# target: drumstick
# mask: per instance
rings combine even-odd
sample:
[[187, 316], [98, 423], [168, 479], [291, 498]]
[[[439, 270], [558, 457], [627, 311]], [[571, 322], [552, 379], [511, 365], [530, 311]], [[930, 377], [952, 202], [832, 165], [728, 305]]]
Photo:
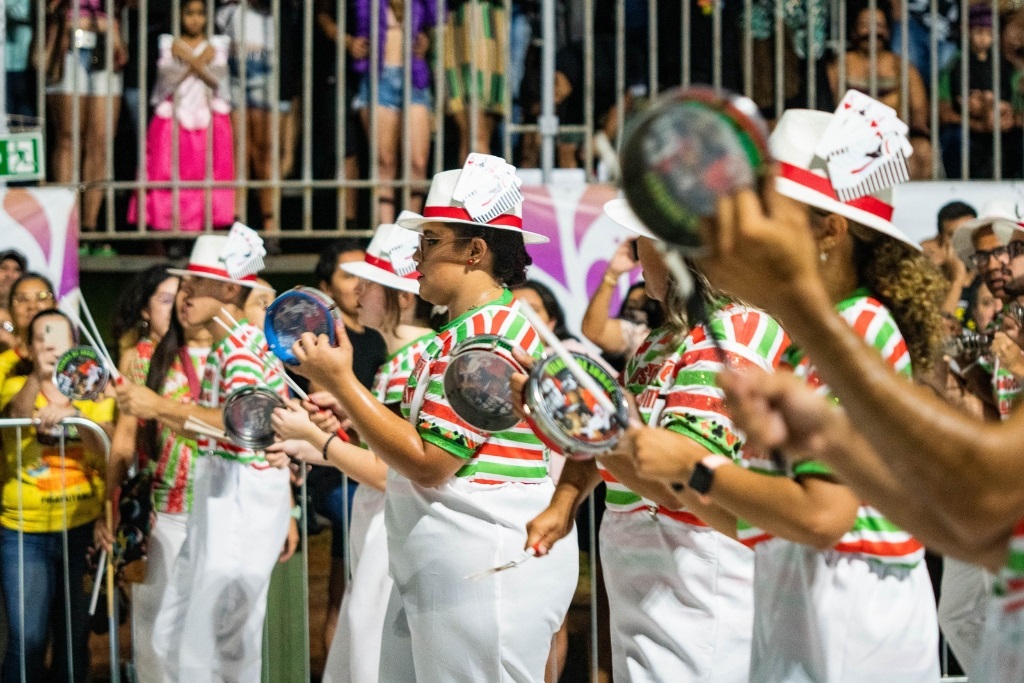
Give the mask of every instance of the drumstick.
[[618, 412], [604, 391], [597, 383], [579, 364], [554, 333], [539, 317], [528, 302], [520, 301], [522, 313], [527, 320], [537, 331], [543, 340], [544, 344], [552, 349], [563, 361], [570, 372], [583, 388], [591, 394], [602, 409], [615, 419], [618, 419]]
[[183, 426], [188, 431], [207, 436], [226, 442], [230, 441], [225, 432], [214, 427], [197, 418], [189, 417], [185, 422]]
[[[245, 345], [248, 350], [259, 356], [267, 370], [277, 370], [271, 363], [268, 355], [273, 355], [272, 351], [263, 349], [257, 345], [253, 344], [254, 338], [241, 335], [234, 337], [234, 330], [240, 325], [224, 307], [220, 310], [225, 316], [235, 327], [229, 327], [227, 324], [215, 317], [214, 320], [230, 333], [229, 334], [240, 344]], [[308, 395], [288, 374], [283, 368], [280, 372], [287, 386], [298, 396], [304, 400], [308, 400]], [[275, 355], [274, 360], [278, 360]]]
[[[106, 567], [107, 602], [108, 612], [108, 617], [114, 614], [114, 561], [108, 561]], [[112, 502], [108, 499], [105, 506], [107, 526], [113, 531], [112, 519], [113, 521], [112, 506]]]
[[69, 307], [66, 309], [62, 309], [72, 320], [77, 326], [82, 334], [95, 350], [100, 357], [101, 362], [105, 365], [113, 378], [118, 382], [122, 381], [121, 376], [106, 349], [90, 332], [88, 328], [84, 325], [79, 315]]
[[90, 616], [94, 615], [98, 601], [99, 593], [102, 582], [102, 578], [104, 574], [107, 560], [107, 552], [104, 548], [100, 553], [97, 570], [91, 597], [89, 611]]

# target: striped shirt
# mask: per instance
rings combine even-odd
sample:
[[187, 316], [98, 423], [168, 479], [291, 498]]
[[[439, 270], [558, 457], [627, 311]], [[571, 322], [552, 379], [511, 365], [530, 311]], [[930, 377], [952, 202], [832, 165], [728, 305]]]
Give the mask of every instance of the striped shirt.
[[1002, 608], [1007, 612], [1019, 611], [1024, 608], [1024, 518], [1017, 523], [1012, 532], [1009, 545], [1009, 551], [1006, 565], [999, 572], [993, 587], [994, 592], [997, 597], [1011, 598]]
[[[248, 386], [259, 386], [268, 387], [283, 398], [288, 397], [282, 369], [278, 361], [271, 361], [271, 367], [266, 369], [261, 358], [272, 358], [261, 330], [243, 320], [227, 337], [215, 344], [206, 362], [199, 405], [219, 409], [227, 397], [235, 390]], [[206, 456], [213, 455], [244, 464], [251, 464], [259, 468], [268, 467], [263, 454], [201, 435], [197, 441], [200, 454]], [[259, 356], [252, 348], [262, 349]]]
[[[153, 497], [154, 507], [157, 512], [172, 514], [191, 512], [193, 491], [192, 465], [197, 446], [195, 440], [172, 430], [158, 420], [157, 451], [155, 462], [147, 463], [153, 477]], [[180, 357], [176, 354], [164, 380], [162, 396], [183, 404], [191, 404], [192, 400], [187, 376], [182, 365]], [[143, 386], [149, 373], [154, 346], [149, 339], [142, 341], [136, 346], [138, 357], [126, 373], [127, 380]], [[201, 377], [209, 349], [190, 349], [189, 355], [197, 377]]]
[[[893, 565], [915, 566], [923, 557], [924, 548], [917, 540], [891, 523], [873, 507], [863, 503], [859, 507], [853, 528], [841, 538], [834, 550]], [[836, 306], [837, 311], [862, 339], [879, 353], [897, 373], [909, 378], [912, 373], [910, 357], [906, 343], [889, 310], [865, 289], [860, 288]], [[784, 363], [790, 367], [821, 395], [836, 403], [839, 401], [819, 376], [817, 369], [798, 347], [794, 346], [785, 354]], [[739, 520], [738, 534], [741, 541], [751, 546], [770, 538], [770, 534]], [[821, 462], [807, 461], [793, 465], [794, 476], [807, 475], [831, 476], [831, 470]], [[768, 458], [747, 457], [745, 462], [750, 469], [773, 476], [783, 475]]]
[[[699, 325], [684, 336], [663, 328], [652, 332], [627, 365], [624, 375], [626, 388], [636, 396], [638, 410], [647, 424], [666, 428], [689, 437], [714, 453], [739, 459], [742, 447], [742, 436], [736, 429], [724, 406], [724, 394], [715, 381], [723, 366], [715, 344], [704, 325]], [[710, 329], [721, 346], [730, 368], [758, 368], [770, 372], [776, 369], [790, 341], [776, 321], [761, 311], [734, 304], [728, 304], [711, 313]], [[656, 510], [679, 521], [701, 526], [705, 524], [687, 510], [672, 511], [656, 506], [619, 483], [609, 472], [599, 465], [606, 487], [606, 504], [611, 511], [629, 512], [641, 509]]]
[[455, 476], [478, 483], [497, 484], [508, 482], [538, 483], [548, 477], [548, 455], [545, 448], [526, 422], [522, 421], [509, 430], [487, 434], [470, 426], [455, 414], [446, 398], [443, 381], [453, 348], [462, 341], [478, 335], [496, 335], [519, 347], [536, 358], [540, 357], [543, 349], [536, 332], [519, 312], [520, 304], [506, 289], [498, 299], [471, 310], [448, 324], [429, 342], [408, 381], [401, 405], [402, 413], [408, 420], [417, 385], [424, 381], [428, 383], [416, 422], [421, 438], [466, 461]]
[[1016, 401], [1024, 390], [1024, 381], [1015, 375], [1000, 364], [998, 359], [990, 355], [979, 357], [978, 364], [991, 378], [992, 393], [997, 407], [1000, 419], [1005, 421], [1010, 416]]
[[434, 334], [430, 333], [411, 342], [387, 357], [375, 376], [372, 392], [379, 401], [386, 405], [401, 403], [404, 391], [417, 362], [429, 342], [434, 338]]

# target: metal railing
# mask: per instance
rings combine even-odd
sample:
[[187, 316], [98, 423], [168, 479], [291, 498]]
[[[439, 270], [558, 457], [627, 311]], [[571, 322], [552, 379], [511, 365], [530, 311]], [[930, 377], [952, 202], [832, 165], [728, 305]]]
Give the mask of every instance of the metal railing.
[[[166, 238], [146, 222], [153, 191], [171, 192], [172, 226], [180, 225], [180, 201], [185, 191], [202, 191], [202, 229], [212, 229], [215, 190], [234, 191], [238, 218], [284, 236], [329, 236], [353, 227], [363, 233], [400, 206], [419, 208], [429, 174], [461, 163], [456, 147], [500, 153], [522, 165], [582, 164], [590, 181], [605, 173], [594, 144], [602, 124], [617, 149], [628, 121], [644, 100], [668, 87], [702, 81], [733, 89], [755, 99], [770, 119], [790, 105], [830, 109], [849, 85], [890, 102], [911, 126], [917, 152], [916, 177], [1000, 178], [1023, 175], [1024, 143], [1014, 66], [1003, 56], [1004, 25], [1016, 15], [1020, 0], [927, 0], [927, 12], [902, 1], [898, 15], [877, 23], [863, 19], [886, 7], [881, 0], [835, 0], [711, 2], [659, 0], [615, 0], [613, 16], [595, 17], [594, 0], [572, 3], [468, 0], [448, 12], [445, 0], [409, 0], [399, 19], [385, 3], [336, 0], [246, 0], [206, 3], [206, 34], [230, 33], [230, 68], [219, 63], [219, 76], [232, 86], [233, 178], [214, 180], [214, 125], [207, 125], [203, 178], [184, 179], [178, 154], [170, 154], [170, 178], [147, 178], [147, 140], [153, 29], [163, 8], [163, 31], [180, 37], [182, 0], [159, 4], [143, 0], [100, 0], [100, 9], [87, 0], [36, 2], [34, 30], [39, 37], [63, 17], [72, 28], [67, 65], [87, 57], [107, 68], [70, 68], [63, 87], [75, 93], [95, 85], [96, 73], [110, 73], [121, 50], [117, 36], [137, 58], [124, 117], [120, 96], [110, 90], [89, 98], [48, 93], [45, 68], [36, 72], [36, 112], [46, 124], [51, 142], [51, 183], [82, 190], [82, 223], [99, 231], [85, 238]], [[566, 120], [555, 73], [575, 59], [583, 66], [571, 84], [580, 120]], [[540, 76], [539, 95], [530, 96], [507, 77], [526, 73], [524, 54], [542, 56], [525, 80]], [[991, 49], [978, 51], [967, 27], [991, 23]], [[117, 140], [118, 127], [134, 127], [135, 158], [126, 160]], [[464, 108], [462, 139], [453, 141], [447, 130], [452, 105]], [[363, 80], [369, 101], [362, 117], [350, 105]], [[140, 219], [136, 228], [126, 225], [125, 201], [134, 196]], [[182, 141], [182, 124], [171, 116], [172, 150]], [[466, 86], [466, 73], [491, 82], [486, 90]], [[946, 69], [956, 48], [966, 57], [962, 69]], [[421, 106], [423, 78], [434, 103], [430, 114]], [[498, 123], [489, 151], [475, 141]], [[46, 40], [36, 40], [38, 63], [46, 64]], [[115, 169], [115, 159], [136, 169], [135, 178]], [[460, 38], [458, 23], [482, 26]], [[97, 32], [107, 38], [97, 43], [102, 59], [90, 48]], [[382, 79], [382, 67], [398, 67], [400, 88], [390, 70]], [[182, 106], [180, 92], [172, 87], [172, 105]], [[597, 78], [612, 64], [615, 78]], [[47, 16], [55, 2], [61, 12]]]
[[[65, 630], [67, 638], [64, 644], [52, 643], [53, 648], [67, 646], [68, 680], [78, 680], [75, 675], [75, 646], [73, 641], [71, 593], [72, 588], [69, 559], [67, 497], [62, 497], [63, 526], [62, 533], [62, 560]], [[18, 529], [18, 613], [20, 620], [18, 631], [21, 637], [15, 642], [8, 643], [8, 647], [19, 647], [21, 652], [20, 681], [25, 682], [27, 678], [25, 651], [25, 614], [26, 598], [37, 600], [39, 596], [25, 596], [25, 571], [24, 530]], [[19, 474], [18, 485], [18, 518], [23, 518], [23, 482], [20, 476], [23, 467], [22, 452], [22, 429], [35, 427], [39, 422], [31, 418], [0, 418], [1, 438], [9, 438], [12, 428], [16, 439], [16, 470]], [[61, 428], [57, 435], [62, 475], [66, 472], [65, 461], [66, 436], [64, 427], [70, 426], [91, 431], [99, 440], [104, 450], [104, 462], [110, 456], [110, 439], [104, 430], [94, 422], [80, 417], [68, 417], [60, 421]], [[108, 610], [108, 631], [110, 662], [110, 682], [116, 683], [120, 682], [120, 665], [118, 635], [118, 598], [116, 589], [110, 597], [112, 608]], [[75, 589], [83, 590], [79, 584]], [[84, 620], [87, 615], [79, 615]], [[66, 488], [62, 483], [62, 491]]]

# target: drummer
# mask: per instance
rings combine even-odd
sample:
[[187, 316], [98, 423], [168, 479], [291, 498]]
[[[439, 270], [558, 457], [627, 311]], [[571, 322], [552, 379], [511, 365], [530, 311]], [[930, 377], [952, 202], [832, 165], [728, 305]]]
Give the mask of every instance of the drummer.
[[[298, 539], [298, 530], [290, 514], [292, 505], [288, 471], [269, 467], [262, 454], [201, 435], [197, 440], [200, 457], [194, 467], [193, 509], [187, 523], [185, 543], [175, 563], [154, 627], [153, 645], [168, 680], [259, 680], [261, 674], [262, 634], [270, 576], [276, 562], [291, 557]], [[249, 229], [236, 225], [230, 235], [203, 235], [197, 238], [186, 269], [168, 271], [182, 277], [181, 288], [185, 293], [181, 324], [204, 327], [212, 337], [212, 350], [206, 362], [198, 405], [178, 403], [145, 387], [128, 383], [118, 386], [118, 405], [123, 412], [143, 420], [156, 419], [175, 432], [186, 433], [185, 421], [195, 417], [217, 429], [224, 429], [220, 407], [231, 392], [246, 386], [265, 386], [287, 398], [280, 366], [263, 363], [268, 354], [263, 334], [243, 318], [242, 308], [251, 288], [257, 287], [255, 266], [244, 257], [249, 245], [233, 238]], [[224, 321], [225, 312], [241, 322], [229, 332], [214, 319]]]
[[[457, 344], [497, 336], [537, 356], [541, 350], [537, 334], [519, 312], [520, 305], [507, 288], [521, 284], [531, 261], [523, 244], [547, 242], [546, 237], [523, 230], [520, 197], [512, 177], [499, 178], [507, 194], [498, 197], [489, 192], [499, 185], [475, 182], [473, 172], [465, 169], [438, 173], [433, 179], [422, 217], [399, 219], [399, 224], [421, 234], [416, 255], [421, 297], [448, 310], [449, 321], [429, 344], [411, 376], [401, 404], [403, 419], [378, 402], [353, 379], [351, 348], [339, 325], [340, 346], [331, 349], [325, 336], [304, 335], [294, 348], [301, 363], [297, 369], [336, 395], [364, 441], [390, 466], [385, 496], [385, 514], [391, 575], [395, 582], [385, 625], [380, 679], [388, 681], [542, 681], [551, 639], [566, 614], [577, 581], [578, 555], [574, 537], [555, 550], [551, 558], [473, 580], [465, 577], [523, 556], [526, 522], [542, 510], [553, 492], [544, 446], [524, 423], [491, 435], [474, 428], [453, 412], [444, 384], [444, 372]], [[488, 220], [452, 195], [465, 172], [462, 189], [486, 206], [508, 199], [508, 209]], [[494, 168], [506, 168], [503, 159]]]
[[[372, 683], [378, 680], [382, 635], [387, 604], [393, 587], [388, 571], [387, 540], [384, 527], [384, 492], [388, 466], [372, 452], [334, 436], [335, 421], [315, 423], [309, 418], [320, 410], [341, 407], [321, 400], [322, 405], [307, 405], [312, 414], [292, 403], [290, 410], [278, 409], [272, 423], [282, 441], [267, 448], [268, 461], [277, 466], [286, 466], [292, 457], [316, 465], [333, 465], [361, 484], [354, 494], [349, 540], [352, 548], [351, 580], [347, 583], [338, 620], [326, 661], [323, 679], [325, 683]], [[357, 288], [359, 325], [379, 331], [387, 344], [388, 357], [378, 371], [372, 388], [375, 398], [398, 414], [405, 385], [428, 342], [437, 334], [429, 325], [431, 305], [419, 298], [419, 277], [413, 255], [418, 245], [417, 235], [394, 224], [381, 224], [369, 244], [364, 261], [342, 263], [341, 269], [360, 278]], [[310, 396], [316, 402], [322, 392]]]
[[700, 501], [690, 494], [684, 498], [665, 483], [649, 481], [638, 476], [631, 458], [637, 431], [661, 440], [669, 436], [661, 428], [676, 435], [680, 448], [714, 463], [738, 459], [743, 442], [724, 409], [715, 378], [724, 365], [710, 336], [716, 335], [729, 366], [757, 367], [773, 373], [789, 340], [777, 323], [762, 312], [718, 297], [706, 297], [712, 324], [687, 325], [686, 301], [680, 296], [651, 234], [621, 200], [612, 200], [604, 209], [614, 220], [639, 235], [637, 246], [648, 295], [664, 304], [668, 323], [648, 335], [624, 370], [624, 384], [635, 397], [645, 427], [633, 430], [614, 453], [594, 461], [567, 461], [549, 507], [529, 523], [527, 545], [537, 544], [542, 553], [565, 544], [557, 543], [571, 528], [578, 508], [600, 481], [605, 480], [607, 510], [601, 525], [601, 558], [608, 591], [612, 642], [613, 680], [746, 682], [749, 669], [753, 612], [753, 553], [735, 540], [710, 528], [695, 512], [704, 513]]

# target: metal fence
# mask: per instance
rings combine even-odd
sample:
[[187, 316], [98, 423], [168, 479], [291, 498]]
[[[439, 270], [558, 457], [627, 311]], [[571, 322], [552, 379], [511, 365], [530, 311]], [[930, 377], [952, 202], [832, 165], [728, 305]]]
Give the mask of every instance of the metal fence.
[[[62, 82], [47, 68], [36, 69], [34, 112], [44, 124], [49, 142], [49, 182], [82, 190], [82, 223], [91, 239], [167, 237], [147, 223], [147, 207], [162, 190], [173, 230], [181, 226], [182, 207], [201, 214], [196, 229], [218, 228], [214, 213], [217, 191], [230, 193], [239, 219], [284, 236], [329, 236], [345, 229], [363, 231], [405, 207], [419, 209], [431, 173], [460, 164], [465, 150], [494, 151], [524, 166], [580, 165], [589, 180], [615, 173], [615, 152], [631, 116], [662, 89], [700, 81], [752, 96], [770, 120], [791, 105], [831, 109], [847, 87], [857, 87], [893, 105], [910, 126], [917, 158], [912, 172], [916, 178], [1022, 178], [1024, 139], [1017, 79], [1024, 57], [1016, 16], [1020, 0], [905, 0], [894, 17], [883, 0], [682, 0], [485, 1], [413, 0], [397, 3], [333, 0], [206, 0], [205, 33], [229, 33], [228, 63], [210, 62], [231, 113], [233, 175], [224, 179], [213, 125], [207, 125], [203, 164], [164, 150], [167, 178], [148, 177], [146, 148], [153, 88], [171, 72], [154, 68], [160, 33], [181, 37], [183, 0], [50, 0], [33, 3], [34, 60], [45, 67], [67, 62]], [[190, 94], [175, 87], [160, 89], [176, 110], [195, 106]], [[172, 115], [170, 150], [193, 133]], [[128, 223], [126, 205], [134, 197], [138, 223]], [[115, 70], [126, 53], [133, 63], [124, 72]], [[123, 97], [103, 83], [123, 81]], [[53, 45], [66, 35], [67, 56]], [[352, 99], [368, 101], [356, 112]]]
[[[78, 673], [76, 678], [72, 622], [72, 583], [69, 559], [67, 497], [62, 497], [62, 512], [64, 521], [62, 532], [62, 587], [64, 598], [63, 613], [66, 638], [64, 643], [52, 642], [53, 652], [66, 646], [67, 680], [85, 680], [88, 674]], [[19, 680], [23, 683], [27, 680], [25, 649], [25, 603], [38, 601], [41, 596], [25, 595], [25, 566], [24, 533], [20, 528], [17, 532], [18, 540], [18, 564], [17, 569], [19, 590], [17, 595], [20, 637], [17, 642], [9, 642], [7, 648], [21, 648]], [[62, 473], [66, 472], [65, 463], [66, 436], [64, 427], [72, 426], [92, 432], [102, 444], [105, 461], [110, 456], [110, 439], [104, 430], [94, 422], [80, 417], [69, 417], [61, 420], [57, 438]], [[120, 664], [118, 636], [118, 600], [116, 590], [110, 595], [108, 613], [108, 631], [110, 662], [110, 682], [116, 683], [120, 682]], [[10, 438], [12, 430], [16, 441], [16, 469], [20, 474], [23, 464], [22, 455], [22, 429], [36, 427], [37, 421], [31, 418], [0, 418], [0, 428], [4, 438]], [[18, 484], [18, 518], [23, 518], [23, 482], [19, 475]], [[93, 596], [94, 604], [101, 580], [103, 567], [97, 576]], [[82, 585], [76, 585], [74, 590], [83, 590]]]

